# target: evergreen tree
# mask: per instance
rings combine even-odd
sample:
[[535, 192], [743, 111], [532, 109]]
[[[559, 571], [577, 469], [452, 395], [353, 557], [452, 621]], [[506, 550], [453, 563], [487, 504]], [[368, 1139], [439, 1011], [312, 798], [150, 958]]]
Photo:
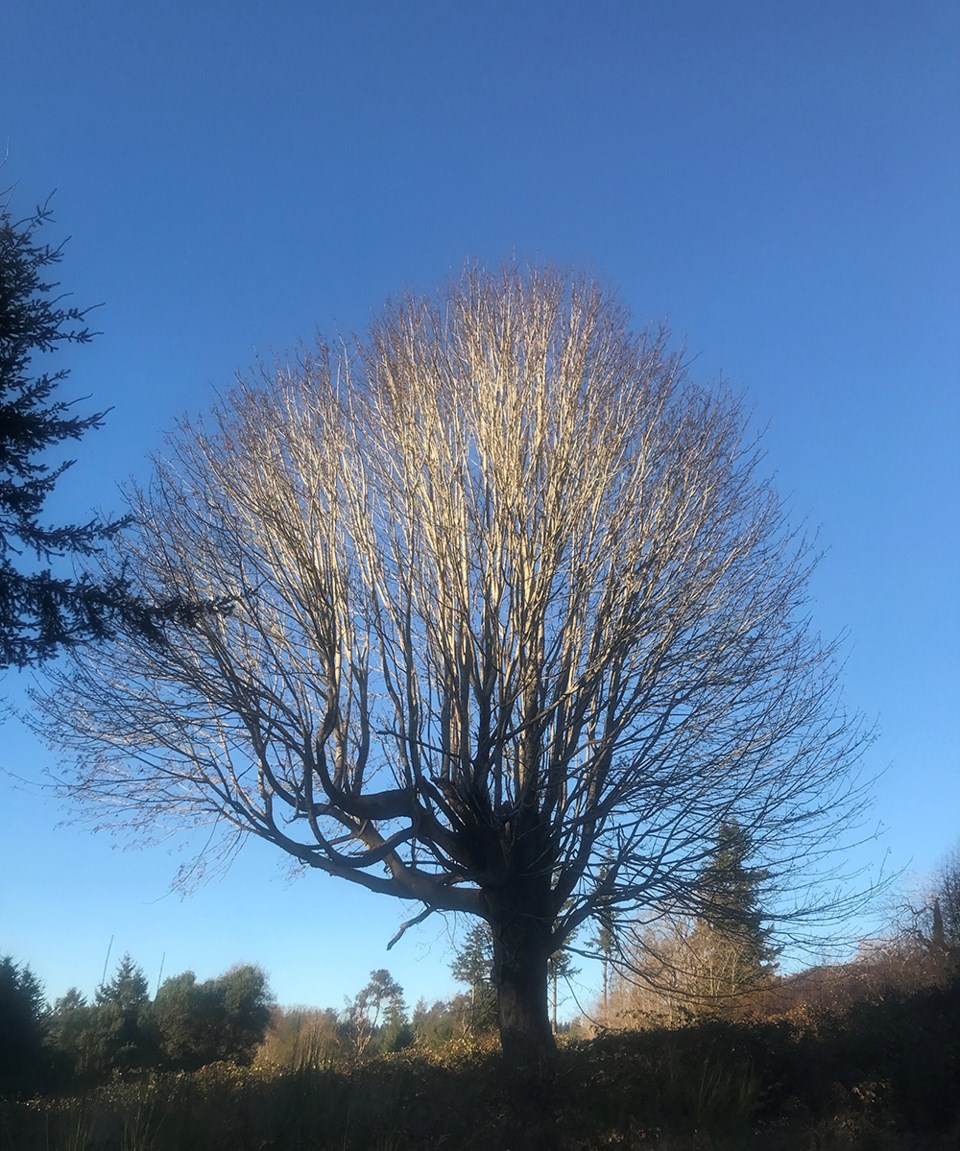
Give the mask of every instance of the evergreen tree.
[[928, 936], [938, 947], [956, 955], [960, 955], [960, 846], [945, 856], [935, 874], [933, 886], [933, 898], [929, 910]]
[[384, 1015], [384, 1019], [378, 1038], [378, 1044], [379, 1050], [388, 1052], [401, 1050], [410, 1045], [413, 1040], [413, 1034], [402, 992], [388, 1000]]
[[145, 975], [129, 954], [124, 954], [112, 979], [98, 988], [95, 996], [96, 1006], [90, 1017], [90, 1029], [85, 1038], [87, 1072], [96, 1077], [101, 1077], [114, 1071], [124, 1073], [153, 1065], [157, 1061], [159, 1041], [149, 1009], [148, 985]]
[[[469, 929], [451, 965], [451, 971], [455, 979], [470, 988], [470, 1030], [476, 1035], [496, 1026], [496, 990], [493, 978], [494, 946], [492, 931], [486, 921], [479, 921]], [[547, 960], [547, 974], [552, 1006], [551, 1018], [553, 1030], [557, 1030], [558, 983], [576, 974], [578, 969], [574, 968], [569, 954], [561, 949], [553, 953]]]
[[579, 973], [579, 969], [574, 967], [569, 952], [562, 949], [553, 953], [548, 960], [548, 982], [551, 992], [551, 1021], [554, 1033], [558, 1033], [558, 1020], [557, 1016], [558, 1004], [558, 986], [561, 980], [568, 980]]
[[456, 953], [451, 968], [454, 979], [470, 987], [470, 1029], [475, 1034], [480, 1034], [496, 1025], [496, 990], [493, 978], [494, 946], [492, 931], [486, 921], [477, 921], [467, 933], [460, 948]]
[[55, 1002], [50, 1017], [50, 1044], [54, 1051], [57, 1079], [62, 1087], [77, 1079], [84, 1080], [93, 1077], [96, 1071], [93, 1047], [93, 1018], [98, 1008], [89, 1004], [83, 994], [76, 987], [72, 987]]
[[44, 1042], [47, 1030], [46, 1005], [41, 983], [27, 965], [15, 963], [10, 955], [0, 957], [0, 1095], [16, 1091], [36, 1091], [42, 1086], [47, 1066]]
[[65, 344], [86, 344], [93, 336], [85, 321], [89, 310], [63, 306], [57, 283], [48, 279], [49, 270], [61, 260], [62, 249], [37, 241], [37, 230], [51, 218], [45, 206], [26, 219], [15, 221], [5, 205], [0, 211], [0, 668], [30, 666], [51, 657], [59, 648], [107, 634], [109, 617], [126, 601], [126, 585], [121, 578], [99, 582], [83, 574], [79, 578], [53, 573], [52, 566], [58, 559], [90, 556], [122, 526], [123, 521], [104, 522], [94, 518], [84, 523], [53, 526], [44, 520], [45, 502], [72, 461], [49, 464], [51, 450], [102, 425], [105, 412], [75, 415], [72, 402], [56, 397], [68, 370], [42, 370], [39, 361]]
[[713, 853], [701, 876], [700, 885], [701, 912], [695, 923], [690, 942], [695, 973], [695, 993], [721, 1007], [735, 1005], [739, 997], [760, 985], [772, 972], [777, 952], [770, 942], [761, 900], [763, 884], [770, 876], [765, 869], [750, 866], [751, 848], [749, 836], [738, 822], [731, 820], [720, 823]]
[[[596, 933], [591, 942], [596, 948], [602, 963], [602, 997], [601, 1002], [602, 1010], [605, 1015], [609, 1007], [610, 977], [613, 958], [617, 947], [616, 928], [616, 918], [607, 902], [600, 900], [595, 918]], [[602, 890], [610, 881], [610, 868], [605, 864], [599, 871], [599, 886]]]
[[122, 958], [113, 977], [109, 983], [101, 984], [96, 993], [96, 1001], [98, 1005], [111, 1004], [118, 1006], [123, 1011], [135, 1012], [144, 1007], [149, 1001], [148, 984], [142, 968], [137, 965], [128, 952]]

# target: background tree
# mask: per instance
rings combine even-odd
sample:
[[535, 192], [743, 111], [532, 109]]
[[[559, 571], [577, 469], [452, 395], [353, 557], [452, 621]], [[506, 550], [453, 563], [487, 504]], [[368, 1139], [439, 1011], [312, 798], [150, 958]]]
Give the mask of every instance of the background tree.
[[944, 859], [934, 873], [927, 898], [919, 911], [917, 929], [920, 935], [931, 947], [940, 949], [951, 954], [956, 958], [960, 958], [960, 848], [954, 848]]
[[488, 924], [482, 921], [473, 924], [467, 932], [451, 963], [451, 973], [457, 981], [468, 986], [470, 990], [470, 1030], [477, 1035], [496, 1025], [496, 989], [493, 978], [494, 951], [493, 936]]
[[[493, 978], [494, 950], [493, 934], [488, 924], [481, 921], [469, 929], [455, 955], [450, 968], [454, 978], [470, 987], [470, 1029], [475, 1035], [487, 1031], [496, 1025], [497, 994]], [[557, 1032], [558, 991], [560, 982], [568, 980], [578, 973], [567, 950], [558, 950], [548, 958], [547, 973], [550, 997], [552, 1031]]]
[[629, 933], [632, 961], [622, 966], [608, 1003], [601, 1003], [601, 1018], [606, 1026], [674, 1026], [704, 1015], [737, 1016], [751, 1009], [756, 993], [768, 985], [774, 973], [777, 950], [772, 944], [763, 900], [769, 872], [753, 865], [749, 833], [734, 819], [720, 823], [711, 852], [702, 869], [698, 886], [699, 906], [696, 916], [661, 915], [652, 922], [642, 920]]
[[558, 950], [551, 955], [548, 961], [548, 979], [551, 996], [551, 1025], [554, 1033], [558, 1033], [558, 1009], [559, 985], [561, 981], [567, 982], [579, 973], [579, 968], [574, 967], [569, 951], [564, 950]]
[[401, 1050], [413, 1043], [413, 1033], [401, 988], [399, 995], [392, 996], [388, 999], [382, 1025], [377, 1038], [378, 1052], [393, 1052]]
[[233, 967], [214, 981], [214, 988], [218, 1001], [222, 1003], [222, 1022], [218, 1045], [218, 1059], [249, 1065], [257, 1047], [262, 1041], [269, 1018], [269, 1009], [272, 998], [266, 974], [259, 966], [251, 964], [241, 964]]
[[54, 573], [53, 564], [64, 557], [91, 557], [122, 525], [93, 519], [84, 523], [53, 526], [44, 520], [45, 502], [72, 461], [50, 465], [51, 450], [102, 425], [103, 411], [84, 416], [74, 414], [72, 401], [56, 398], [68, 370], [41, 371], [40, 360], [67, 344], [85, 344], [93, 337], [86, 323], [89, 310], [63, 306], [57, 283], [46, 278], [61, 258], [62, 248], [38, 242], [37, 232], [50, 218], [49, 208], [38, 208], [32, 216], [15, 222], [7, 205], [0, 209], [0, 667], [31, 665], [50, 657], [59, 647], [106, 634], [109, 617], [126, 598], [126, 583], [119, 575], [102, 580]]
[[170, 1066], [188, 1071], [219, 1060], [248, 1066], [262, 1042], [270, 1019], [270, 995], [266, 977], [261, 969], [253, 965], [241, 965], [214, 979], [199, 984], [194, 973], [189, 971], [168, 979], [160, 986], [153, 1004], [152, 1014], [160, 1039], [164, 1060]]
[[102, 984], [97, 988], [95, 997], [97, 1005], [111, 1004], [116, 1006], [125, 1012], [139, 1012], [149, 1001], [149, 995], [147, 979], [141, 967], [137, 965], [129, 953], [124, 953], [111, 980]]
[[696, 979], [696, 968], [690, 944], [693, 927], [690, 919], [665, 917], [653, 923], [635, 927], [628, 932], [629, 943], [628, 962], [616, 966], [606, 987], [607, 995], [599, 1004], [599, 1023], [610, 1029], [640, 1029], [684, 1026], [696, 1017], [698, 1001], [693, 986]]
[[151, 1013], [147, 981], [143, 971], [128, 953], [122, 957], [111, 980], [100, 985], [96, 990], [94, 1008], [88, 1018], [88, 1030], [83, 1039], [83, 1069], [90, 1078], [101, 1079], [114, 1072], [124, 1074], [155, 1065], [159, 1055], [159, 1040]]
[[744, 996], [762, 986], [773, 973], [776, 949], [771, 945], [762, 902], [762, 890], [770, 875], [765, 869], [750, 866], [751, 851], [749, 836], [736, 819], [721, 822], [712, 855], [701, 877], [702, 907], [689, 940], [691, 977], [688, 981], [688, 993], [715, 1010], [736, 1011], [741, 1006]]
[[206, 994], [205, 989], [198, 986], [194, 972], [188, 971], [166, 978], [158, 988], [153, 1005], [153, 1016], [159, 1033], [163, 1060], [166, 1065], [187, 1070], [193, 1070], [216, 1059], [211, 1033], [216, 1026], [214, 998]]
[[135, 529], [120, 542], [104, 578], [123, 572], [146, 602], [232, 600], [233, 612], [167, 622], [165, 645], [125, 628], [95, 661], [78, 660], [38, 696], [39, 722], [56, 744], [77, 752], [71, 794], [144, 830], [191, 818], [263, 837], [310, 867], [422, 905], [423, 910], [474, 914], [492, 927], [500, 1035], [507, 1057], [532, 1064], [553, 1046], [547, 1003], [547, 961], [586, 921], [668, 904], [677, 914], [698, 912], [700, 872], [719, 823], [734, 818], [751, 827], [758, 862], [782, 886], [802, 861], [807, 904], [790, 903], [789, 926], [830, 912], [809, 878], [862, 800], [848, 774], [865, 738], [839, 707], [830, 647], [820, 644], [803, 614], [812, 555], [786, 524], [733, 399], [694, 386], [660, 335], [634, 335], [623, 310], [594, 283], [561, 274], [508, 267], [499, 276], [472, 271], [435, 301], [413, 298], [387, 308], [365, 339], [311, 357], [232, 393], [203, 426], [183, 425], [148, 490], [131, 493]]
[[49, 1065], [45, 1043], [48, 1028], [47, 1007], [41, 983], [26, 964], [17, 964], [10, 955], [0, 957], [0, 1096], [18, 1091], [35, 1092], [44, 1085]]
[[954, 848], [912, 893], [903, 895], [895, 914], [895, 921], [890, 932], [864, 942], [861, 949], [864, 962], [891, 984], [913, 989], [949, 981], [960, 968], [960, 849]]
[[345, 1021], [357, 1057], [364, 1055], [373, 1040], [377, 1040], [376, 1049], [394, 1050], [406, 1025], [406, 1014], [403, 1002], [403, 989], [385, 968], [371, 971], [370, 980], [346, 1006]]
[[262, 1043], [256, 1053], [256, 1065], [297, 1069], [308, 1067], [328, 1067], [347, 1062], [342, 1024], [335, 1009], [284, 1008], [275, 1006], [271, 1009], [269, 1024]]
[[473, 1006], [470, 996], [461, 994], [445, 1000], [436, 1000], [430, 1004], [422, 997], [416, 1004], [411, 1016], [411, 1031], [414, 1044], [429, 1048], [440, 1048], [452, 1040], [474, 1033], [473, 1022]]
[[54, 1053], [57, 1083], [63, 1088], [76, 1082], [89, 1083], [106, 1074], [106, 1069], [100, 1065], [99, 1038], [96, 1023], [97, 1007], [88, 1003], [86, 998], [76, 987], [71, 987], [63, 996], [56, 1000], [50, 1015], [50, 1043]]
[[[616, 950], [616, 929], [615, 914], [601, 901], [598, 905], [594, 915], [596, 930], [592, 943], [596, 953], [599, 957], [602, 965], [601, 1011], [605, 1015], [609, 1007], [609, 992], [612, 964]], [[599, 886], [604, 887], [607, 876], [606, 868], [602, 866], [598, 874]]]

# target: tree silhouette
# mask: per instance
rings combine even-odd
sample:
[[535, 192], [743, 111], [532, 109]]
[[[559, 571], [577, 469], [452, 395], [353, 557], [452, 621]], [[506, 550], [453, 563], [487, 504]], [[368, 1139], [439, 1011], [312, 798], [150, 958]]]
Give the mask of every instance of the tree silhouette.
[[48, 659], [61, 647], [107, 634], [109, 618], [126, 599], [126, 582], [118, 576], [104, 580], [54, 573], [54, 562], [67, 558], [92, 556], [124, 523], [94, 519], [81, 523], [52, 526], [44, 518], [46, 501], [72, 461], [50, 464], [51, 450], [102, 425], [105, 412], [76, 416], [73, 403], [58, 396], [68, 370], [43, 371], [39, 362], [65, 344], [86, 344], [93, 336], [87, 324], [88, 309], [66, 306], [48, 272], [61, 260], [62, 248], [38, 242], [37, 231], [52, 217], [48, 207], [38, 208], [32, 216], [15, 222], [7, 205], [0, 209], [0, 667], [22, 667]]
[[0, 957], [0, 1096], [16, 1091], [34, 1092], [42, 1088], [47, 1070], [48, 1061], [44, 1043], [48, 1030], [47, 1009], [41, 984], [27, 964], [17, 964], [10, 955]]
[[[532, 1065], [553, 1048], [547, 1000], [547, 962], [588, 920], [606, 927], [661, 904], [689, 916], [702, 911], [700, 874], [718, 824], [735, 818], [750, 827], [755, 857], [781, 887], [802, 867], [798, 893], [819, 894], [809, 872], [863, 804], [850, 775], [865, 736], [840, 707], [830, 645], [821, 645], [803, 613], [813, 556], [788, 526], [732, 398], [694, 386], [661, 335], [635, 335], [618, 304], [587, 279], [507, 267], [499, 276], [471, 270], [436, 301], [412, 298], [387, 308], [366, 337], [236, 389], [201, 427], [184, 426], [148, 489], [130, 495], [135, 527], [121, 539], [106, 576], [124, 572], [145, 602], [231, 600], [233, 611], [168, 622], [164, 646], [126, 629], [92, 661], [77, 660], [37, 698], [40, 729], [77, 758], [70, 794], [151, 834], [163, 823], [214, 822], [262, 837], [307, 866], [422, 905], [412, 924], [434, 911], [473, 914], [492, 929], [500, 1033], [507, 1056]], [[790, 905], [789, 929], [837, 909], [828, 897]]]
[[158, 1059], [159, 1041], [149, 1007], [148, 983], [143, 972], [128, 953], [122, 957], [111, 980], [98, 986], [95, 996], [95, 1005], [88, 1018], [89, 1028], [83, 1039], [85, 1068], [91, 1076], [100, 1077], [112, 1072], [126, 1073], [150, 1066]]
[[258, 1045], [262, 1042], [270, 1016], [270, 997], [265, 973], [254, 965], [239, 965], [215, 979], [199, 983], [192, 971], [164, 980], [157, 993], [152, 1010], [166, 1064], [178, 1069], [191, 1070], [215, 1061], [226, 1061], [244, 1065], [250, 1063]]

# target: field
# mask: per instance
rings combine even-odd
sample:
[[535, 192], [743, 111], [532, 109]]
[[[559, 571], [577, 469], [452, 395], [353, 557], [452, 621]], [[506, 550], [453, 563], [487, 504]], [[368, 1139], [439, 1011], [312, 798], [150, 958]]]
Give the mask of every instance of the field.
[[76, 1094], [0, 1102], [0, 1151], [499, 1151], [583, 1151], [607, 1148], [668, 1151], [944, 1151], [960, 1146], [960, 981], [947, 986], [883, 997], [816, 1018], [738, 1023], [710, 1022], [679, 1029], [609, 1034], [562, 1044], [555, 1061], [535, 1072], [507, 1072], [497, 1052], [466, 1038], [429, 1051], [415, 1047], [343, 1067], [305, 1059], [297, 1066], [214, 1064], [192, 1073], [150, 1073]]

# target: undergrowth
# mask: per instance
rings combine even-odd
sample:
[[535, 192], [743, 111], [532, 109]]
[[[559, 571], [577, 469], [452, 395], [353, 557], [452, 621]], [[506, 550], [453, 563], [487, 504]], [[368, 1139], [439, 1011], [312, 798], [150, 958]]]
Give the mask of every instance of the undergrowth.
[[790, 1022], [710, 1023], [673, 1031], [624, 1032], [566, 1044], [546, 1071], [526, 1074], [506, 1069], [497, 1053], [462, 1040], [436, 1052], [412, 1049], [340, 1069], [303, 1062], [297, 1067], [212, 1065], [193, 1073], [154, 1073], [75, 1095], [0, 1101], [0, 1151], [499, 1151], [590, 1151], [608, 1148], [667, 1151], [927, 1151], [958, 1146], [960, 1131], [960, 984], [908, 997], [893, 997], [799, 1026]]

